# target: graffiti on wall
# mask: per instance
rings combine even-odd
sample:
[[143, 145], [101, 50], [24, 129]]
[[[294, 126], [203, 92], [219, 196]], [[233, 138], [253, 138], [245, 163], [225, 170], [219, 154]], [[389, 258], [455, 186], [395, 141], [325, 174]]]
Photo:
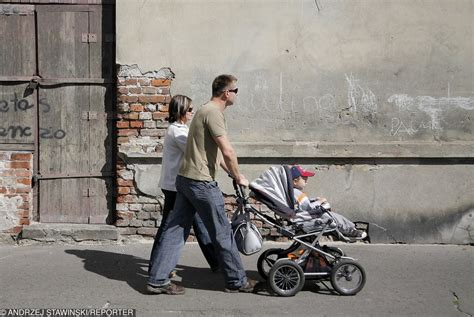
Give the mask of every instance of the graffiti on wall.
[[[293, 77], [286, 77], [284, 72], [271, 76], [257, 71], [242, 85], [241, 101], [245, 107], [233, 107], [229, 113], [248, 124], [245, 128], [231, 122], [244, 133], [264, 129], [274, 129], [286, 134], [291, 139], [305, 138], [308, 134], [295, 134], [294, 130], [325, 130], [348, 126], [352, 129], [358, 129], [365, 133], [371, 133], [376, 129], [375, 137], [388, 139], [397, 138], [421, 138], [431, 135], [435, 137], [452, 135], [451, 131], [456, 130], [463, 134], [469, 133], [472, 129], [471, 112], [474, 111], [474, 99], [470, 97], [449, 96], [443, 97], [409, 95], [405, 93], [392, 93], [385, 96], [376, 93], [370, 84], [350, 72], [343, 74], [345, 88], [343, 92], [327, 90], [319, 95], [312, 93], [312, 88], [304, 86]], [[338, 134], [344, 139], [344, 131]], [[322, 89], [315, 86], [314, 90]]]
[[[392, 117], [390, 135], [395, 136], [402, 134], [406, 134], [411, 136], [422, 130], [433, 130], [435, 133], [443, 130], [443, 123], [446, 112], [455, 110], [456, 108], [470, 111], [474, 110], [474, 99], [465, 97], [446, 97], [436, 98], [429, 96], [410, 96], [406, 94], [394, 94], [387, 99], [388, 103], [395, 105], [398, 112], [397, 116]], [[424, 114], [423, 118], [415, 114]]]
[[[11, 98], [4, 99], [0, 99], [0, 113], [25, 113], [34, 107], [34, 104], [23, 98], [19, 98], [17, 93], [15, 92]], [[34, 132], [33, 127], [19, 123], [17, 124], [13, 124], [6, 126], [0, 125], [0, 137], [15, 139], [19, 139], [32, 136]], [[42, 139], [64, 139], [67, 133], [61, 129], [55, 129], [51, 127], [41, 127], [39, 130], [39, 137]], [[46, 98], [40, 98], [39, 101], [40, 111], [43, 113], [50, 113], [51, 107]]]

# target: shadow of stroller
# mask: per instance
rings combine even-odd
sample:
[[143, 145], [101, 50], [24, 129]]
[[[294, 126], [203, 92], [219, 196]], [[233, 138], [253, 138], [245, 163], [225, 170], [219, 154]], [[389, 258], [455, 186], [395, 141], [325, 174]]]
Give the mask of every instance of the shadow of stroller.
[[81, 259], [84, 264], [84, 268], [89, 271], [105, 277], [109, 279], [123, 281], [138, 292], [143, 294], [147, 294], [146, 287], [148, 264], [148, 260], [130, 255], [117, 253], [94, 250], [67, 249], [65, 252], [76, 256]]

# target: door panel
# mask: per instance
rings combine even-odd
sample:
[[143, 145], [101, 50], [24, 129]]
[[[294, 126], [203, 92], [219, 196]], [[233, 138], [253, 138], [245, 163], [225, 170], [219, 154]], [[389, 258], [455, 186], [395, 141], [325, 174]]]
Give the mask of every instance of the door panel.
[[30, 5], [0, 5], [0, 56], [0, 78], [4, 79], [0, 84], [0, 144], [15, 144], [34, 143], [34, 111], [35, 101], [32, 94], [26, 95], [25, 91], [28, 84], [15, 81], [13, 77], [30, 77], [34, 75], [36, 70], [35, 45], [35, 31], [34, 6]]
[[[40, 112], [39, 117], [39, 124], [43, 132], [51, 131], [53, 136], [46, 140], [41, 139], [39, 169], [44, 178], [40, 180], [40, 222], [107, 223], [110, 212], [115, 209], [112, 205], [115, 182], [110, 178], [114, 170], [114, 155], [112, 138], [113, 128], [113, 121], [107, 120], [107, 114], [113, 110], [113, 85], [100, 85], [88, 83], [88, 78], [102, 78], [103, 60], [107, 53], [102, 51], [101, 17], [102, 13], [102, 6], [66, 6], [42, 6], [38, 13], [38, 28], [43, 31], [38, 34], [38, 49], [39, 69], [42, 77], [56, 79], [56, 84], [41, 87], [40, 96], [51, 105], [48, 113]], [[54, 135], [54, 131], [58, 131], [60, 138]], [[112, 51], [110, 58], [115, 62]], [[61, 82], [62, 77], [70, 80]], [[78, 84], [75, 79], [83, 83]]]

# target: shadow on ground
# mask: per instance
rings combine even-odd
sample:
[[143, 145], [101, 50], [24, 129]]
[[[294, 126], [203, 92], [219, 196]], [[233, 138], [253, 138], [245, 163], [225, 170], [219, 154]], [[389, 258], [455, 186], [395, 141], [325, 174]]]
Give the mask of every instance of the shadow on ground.
[[[110, 279], [126, 282], [133, 289], [142, 294], [149, 294], [146, 290], [146, 284], [148, 276], [148, 259], [145, 259], [131, 255], [118, 253], [94, 250], [69, 249], [64, 251], [68, 254], [74, 255], [81, 259], [86, 270], [100, 275]], [[223, 291], [224, 287], [224, 280], [221, 273], [214, 273], [208, 268], [185, 266], [187, 265], [177, 265], [177, 271], [178, 279], [182, 280], [176, 283], [185, 287], [185, 288], [218, 291]], [[256, 271], [247, 271], [248, 276], [253, 279], [262, 280]], [[266, 288], [266, 283], [261, 283], [258, 287], [258, 293], [268, 291]]]
[[[94, 250], [69, 249], [64, 251], [68, 254], [74, 255], [81, 259], [86, 270], [113, 280], [124, 281], [133, 289], [142, 294], [149, 294], [146, 290], [146, 284], [148, 276], [148, 259], [145, 259], [131, 255], [118, 253]], [[214, 273], [208, 268], [185, 266], [187, 265], [178, 265], [177, 270], [178, 280], [182, 280], [175, 283], [190, 289], [198, 289], [216, 291], [222, 292], [225, 284], [221, 273]], [[275, 296], [266, 282], [260, 276], [257, 271], [247, 271], [247, 277], [261, 281], [255, 288], [254, 293], [263, 296]], [[302, 291], [310, 291], [321, 294], [328, 295], [336, 295], [336, 293], [325, 287], [320, 287], [312, 282], [307, 282]]]

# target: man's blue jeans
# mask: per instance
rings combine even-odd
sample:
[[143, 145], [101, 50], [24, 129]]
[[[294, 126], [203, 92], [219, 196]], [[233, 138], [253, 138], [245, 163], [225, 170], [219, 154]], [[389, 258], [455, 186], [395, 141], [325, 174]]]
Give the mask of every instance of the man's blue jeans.
[[219, 266], [223, 272], [227, 288], [239, 288], [247, 282], [246, 274], [243, 267], [238, 250], [233, 237], [230, 223], [226, 216], [223, 195], [216, 182], [197, 181], [177, 175], [176, 186], [178, 192], [173, 212], [171, 212], [165, 224], [156, 250], [150, 262], [150, 266], [148, 284], [155, 286], [165, 285], [169, 283], [169, 274], [177, 265], [185, 240], [189, 233], [196, 211], [202, 220], [208, 232], [219, 258]]

